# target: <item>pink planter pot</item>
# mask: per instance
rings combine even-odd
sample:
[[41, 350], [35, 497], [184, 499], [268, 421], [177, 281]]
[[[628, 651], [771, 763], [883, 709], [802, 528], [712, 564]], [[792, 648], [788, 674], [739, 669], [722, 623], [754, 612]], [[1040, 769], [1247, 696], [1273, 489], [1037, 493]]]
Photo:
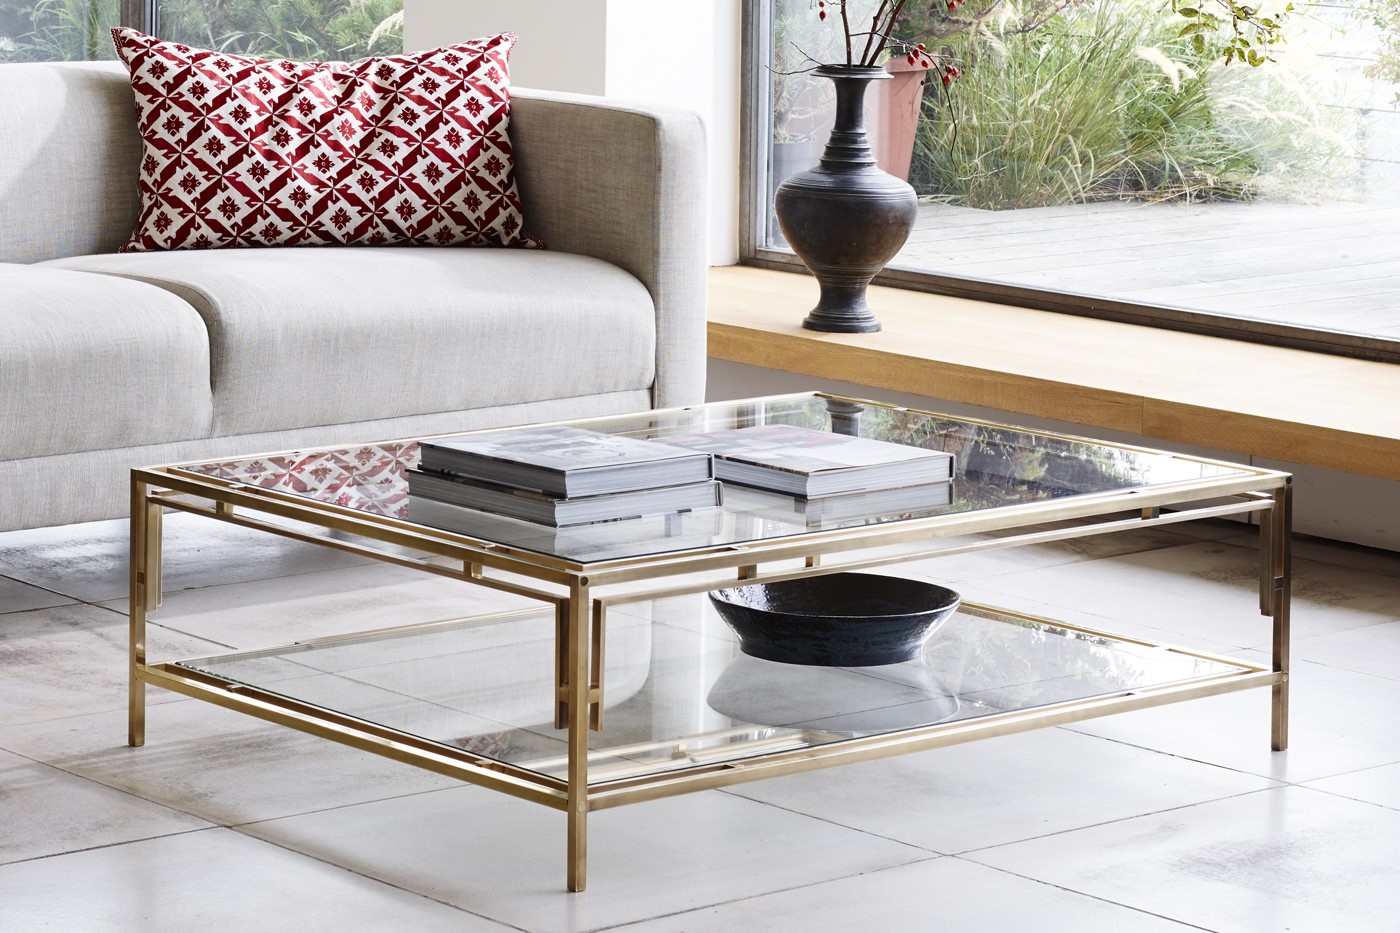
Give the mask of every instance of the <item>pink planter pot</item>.
[[878, 83], [872, 94], [872, 106], [869, 111], [870, 133], [878, 165], [884, 171], [898, 178], [908, 180], [920, 113], [924, 84], [928, 69], [910, 64], [902, 57], [895, 57], [887, 61], [884, 68], [893, 76], [892, 80]]

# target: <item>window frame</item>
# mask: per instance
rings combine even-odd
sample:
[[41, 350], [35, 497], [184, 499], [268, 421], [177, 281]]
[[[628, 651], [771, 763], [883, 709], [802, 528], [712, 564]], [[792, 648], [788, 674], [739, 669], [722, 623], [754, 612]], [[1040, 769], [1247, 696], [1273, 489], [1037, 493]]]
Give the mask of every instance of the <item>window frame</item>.
[[[1229, 316], [1215, 312], [1139, 303], [1079, 293], [1056, 291], [999, 281], [888, 267], [874, 277], [875, 284], [1095, 318], [1381, 362], [1400, 363], [1400, 339]], [[767, 69], [773, 38], [773, 11], [776, 0], [743, 0], [740, 129], [740, 219], [739, 258], [741, 264], [782, 271], [806, 272], [805, 266], [792, 252], [761, 246], [768, 218], [765, 203], [771, 120], [770, 96]]]
[[120, 5], [119, 22], [121, 26], [134, 28], [153, 36], [158, 28], [158, 14], [157, 5], [160, 0], [121, 0]]

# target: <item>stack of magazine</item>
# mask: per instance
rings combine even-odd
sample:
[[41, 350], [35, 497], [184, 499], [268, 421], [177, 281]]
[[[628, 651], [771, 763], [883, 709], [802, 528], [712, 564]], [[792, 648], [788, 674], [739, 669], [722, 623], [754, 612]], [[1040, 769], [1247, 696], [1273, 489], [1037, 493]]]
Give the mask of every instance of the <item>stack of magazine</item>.
[[613, 521], [713, 507], [722, 503], [722, 485], [714, 479], [712, 457], [706, 452], [651, 441], [563, 426], [541, 426], [487, 432], [421, 441], [421, 467], [407, 470], [410, 495], [408, 519], [435, 525], [444, 504], [559, 527]]
[[902, 497], [935, 504], [945, 504], [954, 470], [954, 455], [909, 445], [782, 424], [771, 424], [699, 434], [667, 436], [666, 443], [711, 453], [715, 459], [715, 473], [721, 480], [812, 500], [902, 490], [882, 497], [893, 503]]

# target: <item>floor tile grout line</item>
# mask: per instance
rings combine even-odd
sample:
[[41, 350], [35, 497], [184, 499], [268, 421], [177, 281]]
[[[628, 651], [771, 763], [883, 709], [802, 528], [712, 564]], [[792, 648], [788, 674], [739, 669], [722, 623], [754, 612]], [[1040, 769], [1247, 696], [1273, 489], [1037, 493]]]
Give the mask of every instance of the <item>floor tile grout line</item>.
[[228, 828], [216, 823], [211, 823], [205, 826], [127, 839], [116, 842], [95, 845], [23, 858], [0, 863], [0, 874], [9, 867], [85, 853], [119, 848], [124, 846], [218, 830]]
[[[965, 855], [1052, 837], [1088, 829], [1120, 823], [1130, 820], [1188, 809], [1198, 806], [1298, 785], [1266, 778], [1275, 782], [1270, 786], [1193, 801], [1189, 803], [1138, 813], [1103, 821], [1076, 826], [1005, 842], [962, 850], [944, 851], [899, 839], [867, 829], [851, 826], [831, 818], [808, 813], [768, 801], [746, 797], [727, 788], [717, 788], [718, 792], [782, 811], [815, 820], [886, 841], [904, 845], [940, 856], [960, 857]], [[1262, 777], [1244, 772], [1235, 772], [1254, 777]]]
[[1400, 812], [1400, 807], [1364, 799], [1324, 788], [1315, 787], [1304, 784], [1294, 785], [1303, 790], [1308, 790], [1338, 798], [1375, 807], [1392, 812]]
[[1079, 890], [1029, 875], [954, 854], [948, 857], [1017, 878], [1045, 886], [1144, 915], [1154, 917], [1195, 930], [1199, 930], [1205, 933], [1220, 933], [1214, 929], [1110, 899], [1102, 896]]
[[96, 779], [5, 748], [5, 751], [44, 767], [52, 769], [117, 793], [160, 806], [172, 811], [204, 822], [209, 825], [180, 831], [42, 856], [0, 864], [0, 871], [8, 865], [88, 851], [111, 848], [143, 841], [222, 829], [238, 833], [245, 838], [277, 847], [298, 856], [311, 859], [358, 876], [472, 915], [507, 928], [529, 933], [523, 928], [466, 909], [335, 863], [254, 835], [243, 828], [288, 819], [320, 814], [370, 803], [379, 803], [443, 791], [456, 789], [456, 786], [418, 791], [365, 801], [240, 823], [213, 820], [169, 803], [154, 799], [136, 792], [104, 783]]
[[373, 799], [351, 801], [330, 806], [281, 815], [238, 822], [220, 823], [227, 828], [242, 831], [248, 828], [290, 819], [322, 815], [363, 806], [374, 805], [413, 798], [425, 795], [459, 790], [465, 788], [472, 788], [482, 793], [493, 793], [476, 785], [462, 781], [458, 781], [450, 785], [411, 791]]
[[[166, 594], [204, 590], [225, 586], [281, 580], [348, 570], [368, 566], [388, 565], [371, 558], [340, 566], [301, 570], [284, 573], [273, 572], [251, 578], [166, 589]], [[5, 579], [80, 603], [119, 612], [100, 604], [128, 599], [129, 594], [124, 592], [107, 595], [100, 595], [85, 597], [65, 592], [41, 583], [37, 583], [9, 574], [0, 574], [0, 579]], [[324, 552], [327, 548], [313, 544], [317, 552]], [[127, 560], [123, 557], [123, 566]]]
[[408, 895], [430, 901], [510, 930], [515, 930], [521, 933], [532, 933], [530, 929], [480, 913], [423, 892], [413, 890], [402, 885], [301, 850], [296, 849], [277, 841], [260, 837], [244, 831], [240, 826], [251, 826], [257, 823], [249, 823], [224, 827], [248, 839], [277, 848], [296, 856], [314, 861], [377, 884], [381, 884]]
[[576, 933], [602, 933], [606, 931], [622, 931], [658, 920], [681, 916], [763, 898], [869, 876], [945, 859], [950, 856], [934, 855], [928, 858], [921, 858], [898, 864], [788, 886], [702, 905], [691, 906], [681, 910], [671, 911], [621, 923], [583, 929]]
[[1270, 775], [1262, 774], [1208, 760], [1135, 743], [1128, 740], [1100, 734], [1075, 727], [1075, 723], [1054, 727], [1083, 736], [1099, 739], [1130, 748], [1162, 755], [1194, 764], [1216, 768], [1232, 773], [1274, 781], [1276, 786], [1295, 785], [1299, 783]]
[[1149, 817], [1189, 810], [1197, 807], [1250, 796], [1299, 787], [1291, 784], [1279, 784], [1273, 786], [1219, 796], [1193, 802], [1101, 821], [1027, 837], [1009, 842], [999, 843], [948, 853], [956, 857], [964, 857], [994, 850], [1098, 828], [1120, 824]]
[[1298, 782], [1300, 786], [1305, 786], [1313, 782], [1364, 773], [1390, 767], [1400, 766], [1400, 758], [1395, 761], [1379, 763], [1313, 778]]
[[830, 818], [806, 812], [768, 801], [747, 797], [728, 787], [720, 787], [713, 789], [718, 793], [754, 804], [770, 808], [880, 840], [906, 846], [939, 857], [948, 856], [953, 854], [895, 838], [878, 832], [849, 825]]
[[36, 611], [44, 609], [62, 608], [60, 606], [86, 602], [81, 599], [43, 585], [34, 584], [6, 574], [0, 574], [0, 579], [12, 582], [21, 586], [34, 589], [57, 596], [65, 600], [71, 600], [71, 602], [49, 607], [38, 607], [34, 609], [0, 610], [0, 615], [8, 615], [14, 613]]

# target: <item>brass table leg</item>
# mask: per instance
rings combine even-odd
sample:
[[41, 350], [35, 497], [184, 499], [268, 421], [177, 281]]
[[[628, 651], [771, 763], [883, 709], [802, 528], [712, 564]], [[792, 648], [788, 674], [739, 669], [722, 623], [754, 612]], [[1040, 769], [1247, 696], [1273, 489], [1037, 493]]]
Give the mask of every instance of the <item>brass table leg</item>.
[[1288, 681], [1290, 648], [1291, 560], [1291, 530], [1292, 486], [1290, 482], [1275, 493], [1269, 549], [1272, 572], [1271, 614], [1273, 621], [1272, 662], [1274, 671], [1284, 675], [1283, 682], [1272, 686], [1272, 710], [1271, 737], [1273, 750], [1282, 751], [1288, 747], [1289, 685]]
[[133, 479], [131, 489], [129, 584], [129, 636], [128, 745], [135, 747], [143, 746], [145, 739], [145, 684], [138, 676], [138, 671], [146, 662], [146, 631], [147, 613], [160, 604], [161, 506], [149, 498], [147, 484]]
[[564, 613], [564, 626], [568, 648], [567, 665], [568, 790], [567, 811], [567, 889], [574, 892], [584, 891], [586, 885], [588, 792], [588, 757], [590, 714], [589, 691], [590, 680], [589, 645], [591, 632], [589, 582], [587, 577], [578, 577], [572, 582]]

